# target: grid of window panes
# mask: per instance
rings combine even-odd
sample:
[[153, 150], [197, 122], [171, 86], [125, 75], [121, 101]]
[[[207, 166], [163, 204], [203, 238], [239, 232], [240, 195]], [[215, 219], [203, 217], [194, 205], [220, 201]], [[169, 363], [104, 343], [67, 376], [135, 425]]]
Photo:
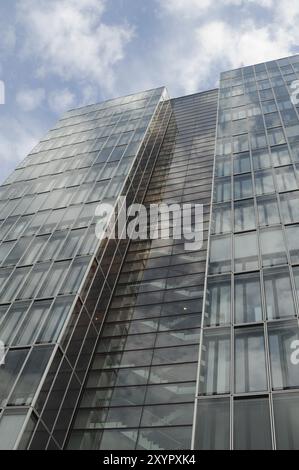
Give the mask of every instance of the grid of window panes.
[[202, 304], [205, 272], [214, 149], [218, 90], [172, 100], [173, 114], [146, 196], [145, 203], [205, 203], [204, 226], [204, 245], [199, 251], [185, 251], [184, 240], [171, 239], [131, 242], [98, 343], [72, 427], [68, 447], [74, 449], [181, 449], [190, 448], [192, 430]]
[[95, 209], [100, 201], [114, 203], [123, 188], [138, 151], [165, 89], [160, 88], [68, 112], [18, 167], [0, 188], [0, 339], [5, 344], [6, 350], [5, 364], [0, 367], [0, 406], [2, 410], [0, 422], [0, 447], [7, 448], [13, 447], [26, 419], [28, 408], [36, 398], [36, 393], [45, 372], [57, 350], [57, 344], [64, 333], [83, 280], [92, 264], [98, 243], [95, 233]]
[[[72, 315], [61, 341], [34, 406], [31, 416], [18, 448], [41, 449], [62, 449], [78, 398], [80, 394], [102, 324], [106, 314], [129, 242], [128, 239], [116, 239], [112, 238], [104, 240], [100, 245], [76, 304], [73, 310]], [[144, 195], [158, 155], [171, 114], [171, 108], [167, 93], [163, 93], [162, 100], [157, 109], [133, 165], [122, 193], [126, 197], [127, 204], [143, 201]]]
[[208, 274], [205, 296], [205, 303], [197, 409], [197, 422], [194, 445], [200, 449], [299, 449], [298, 415], [299, 387], [299, 367], [291, 358], [299, 338], [298, 321], [299, 265], [299, 107], [291, 102], [292, 83], [299, 78], [299, 56], [292, 57], [226, 72], [221, 75], [210, 243]]

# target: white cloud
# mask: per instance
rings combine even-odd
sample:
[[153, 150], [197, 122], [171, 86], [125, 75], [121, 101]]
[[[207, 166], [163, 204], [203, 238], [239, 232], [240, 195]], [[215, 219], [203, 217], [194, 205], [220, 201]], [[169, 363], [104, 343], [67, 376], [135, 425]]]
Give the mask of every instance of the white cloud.
[[24, 89], [19, 91], [16, 95], [16, 101], [19, 106], [25, 111], [32, 111], [39, 107], [41, 105], [45, 98], [45, 90], [42, 88], [37, 88], [35, 89]]
[[1, 43], [0, 47], [1, 49], [1, 53], [5, 55], [6, 54], [10, 53], [14, 48], [16, 43], [16, 33], [14, 27], [11, 25], [6, 25], [2, 24], [1, 27]]
[[[298, 51], [299, 37], [298, 23], [299, 17], [299, 3], [292, 0], [247, 0], [221, 0], [217, 2], [196, 0], [157, 0], [163, 15], [168, 15], [164, 22], [168, 21], [168, 30], [155, 59], [163, 75], [163, 82], [169, 86], [171, 94], [179, 94], [196, 92], [209, 86], [217, 86], [215, 79], [219, 71], [269, 60], [293, 54], [296, 45]], [[261, 7], [265, 9], [265, 13], [261, 14]]]
[[28, 120], [28, 115], [24, 115], [23, 117], [19, 116], [18, 118], [12, 118], [5, 116], [1, 116], [0, 121], [0, 161], [1, 173], [0, 177], [1, 179], [0, 184], [13, 170], [20, 161], [30, 152], [40, 139], [45, 132], [45, 128], [41, 127], [40, 123], [35, 120]]
[[[290, 33], [292, 34], [295, 28], [298, 36], [298, 23], [299, 7], [299, 3], [293, 0], [282, 0], [276, 5], [275, 12], [275, 21], [280, 27], [284, 27], [289, 26], [291, 29]], [[291, 38], [290, 36], [290, 40], [292, 40]]]
[[124, 57], [126, 45], [131, 41], [134, 35], [132, 27], [127, 24], [113, 25], [104, 23], [103, 16], [106, 4], [106, 0], [45, 0], [22, 0], [17, 3], [18, 21], [18, 27], [24, 31], [24, 54], [38, 59], [39, 69], [39, 75], [55, 74], [64, 80], [73, 80], [97, 83], [110, 91], [114, 83], [114, 66]]
[[1, 58], [0, 67], [0, 77], [1, 79], [5, 72], [4, 64], [5, 60], [9, 55], [13, 53], [15, 47], [16, 41], [16, 34], [15, 30], [14, 25], [7, 23], [3, 17], [0, 17], [0, 29], [1, 33], [0, 50], [0, 60]]
[[52, 111], [58, 114], [61, 114], [67, 110], [69, 110], [75, 103], [75, 94], [71, 93], [69, 89], [65, 88], [63, 89], [54, 91], [49, 94], [48, 101], [50, 107]]
[[184, 17], [193, 17], [201, 16], [202, 12], [213, 5], [213, 0], [158, 0], [161, 10], [169, 14], [174, 15], [181, 15]]
[[216, 2], [213, 0], [156, 0], [160, 6], [161, 10], [173, 16], [178, 15], [182, 18], [188, 18], [192, 19], [200, 17], [207, 12], [208, 14], [210, 9], [214, 12], [218, 12], [223, 8], [231, 6], [244, 7], [249, 6], [255, 4], [263, 8], [272, 8], [274, 0], [219, 0]]
[[256, 27], [252, 21], [248, 21], [243, 23], [242, 27], [236, 30], [222, 21], [208, 23], [195, 31], [196, 44], [200, 48], [204, 61], [207, 65], [216, 60], [221, 60], [222, 56], [231, 66], [235, 66], [246, 65], [259, 62], [283, 55], [288, 54], [288, 45], [283, 41], [276, 41], [268, 27]]

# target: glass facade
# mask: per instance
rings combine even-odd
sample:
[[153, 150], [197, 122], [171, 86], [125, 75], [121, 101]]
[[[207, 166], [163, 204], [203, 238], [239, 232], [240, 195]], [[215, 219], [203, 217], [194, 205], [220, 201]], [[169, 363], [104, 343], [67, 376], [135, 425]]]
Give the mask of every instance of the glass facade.
[[95, 210], [100, 201], [115, 205], [120, 195], [127, 195], [129, 201], [141, 202], [170, 117], [170, 106], [165, 88], [160, 88], [68, 112], [35, 148], [0, 188], [0, 241], [0, 338], [6, 349], [5, 364], [0, 367], [1, 397], [0, 440], [6, 448], [61, 448], [72, 416], [72, 410], [80, 393], [88, 365], [126, 248], [125, 241], [99, 240], [95, 231], [96, 223]]
[[[220, 88], [170, 100], [164, 87], [69, 111], [23, 161], [0, 188], [0, 340], [5, 344], [5, 362], [0, 368], [0, 449], [160, 450], [177, 449], [299, 449], [299, 372], [296, 348], [299, 343], [299, 109], [291, 98], [293, 80], [299, 80], [299, 55], [221, 73]], [[131, 240], [120, 237], [99, 240], [96, 236], [96, 209], [101, 201], [118, 208], [115, 226], [119, 223], [121, 196], [127, 196], [126, 204], [203, 204], [203, 244], [197, 251], [187, 251], [184, 238], [173, 238], [162, 228], [159, 237]], [[155, 220], [150, 227], [142, 220], [146, 234], [154, 232]], [[171, 218], [171, 232], [178, 220]]]
[[172, 115], [145, 199], [145, 205], [156, 203], [185, 203], [200, 202], [205, 204], [204, 225], [204, 245], [199, 251], [185, 251], [184, 239], [164, 239], [131, 241], [121, 272], [97, 345], [80, 401], [74, 417], [67, 445], [67, 449], [127, 449], [150, 450], [191, 448], [191, 441], [202, 304], [212, 176], [218, 91], [212, 91], [183, 98], [172, 100]]
[[209, 242], [209, 257], [205, 290], [204, 320], [202, 326], [196, 408], [196, 423], [193, 435], [194, 449], [298, 449], [298, 420], [296, 406], [299, 388], [299, 368], [291, 358], [298, 338], [298, 248], [299, 244], [298, 189], [299, 108], [294, 105], [291, 99], [293, 81], [299, 79], [299, 56], [292, 57], [246, 67], [222, 73], [220, 82], [213, 192]]

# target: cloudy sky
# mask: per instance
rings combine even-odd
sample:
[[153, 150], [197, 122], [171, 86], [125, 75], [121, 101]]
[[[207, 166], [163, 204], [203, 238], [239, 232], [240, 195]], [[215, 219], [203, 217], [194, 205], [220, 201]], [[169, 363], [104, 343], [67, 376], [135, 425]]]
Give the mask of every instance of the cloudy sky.
[[2, 181], [56, 121], [61, 113], [70, 108], [145, 89], [163, 85], [167, 86], [172, 97], [216, 87], [219, 71], [281, 57], [299, 52], [299, 3], [294, 0], [72, 0], [0, 0], [0, 79], [4, 82], [6, 90], [5, 104], [0, 106], [0, 180]]

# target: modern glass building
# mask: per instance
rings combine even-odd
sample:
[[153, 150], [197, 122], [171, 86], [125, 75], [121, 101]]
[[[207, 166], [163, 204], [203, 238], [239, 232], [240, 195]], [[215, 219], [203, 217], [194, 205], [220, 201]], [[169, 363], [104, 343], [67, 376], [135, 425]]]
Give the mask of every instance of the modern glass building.
[[[292, 85], [299, 77], [299, 55], [221, 73], [220, 88], [171, 100], [164, 87], [69, 111], [0, 187], [0, 339], [5, 347], [5, 359], [0, 368], [0, 449], [143, 449], [155, 451], [165, 449], [299, 449], [299, 341], [298, 318], [299, 296], [299, 120]], [[195, 251], [186, 251], [185, 240], [166, 237], [131, 240], [121, 237], [96, 238], [97, 208], [101, 201], [118, 208], [115, 225], [119, 225], [121, 196], [127, 196], [126, 204], [203, 204], [203, 246]]]

